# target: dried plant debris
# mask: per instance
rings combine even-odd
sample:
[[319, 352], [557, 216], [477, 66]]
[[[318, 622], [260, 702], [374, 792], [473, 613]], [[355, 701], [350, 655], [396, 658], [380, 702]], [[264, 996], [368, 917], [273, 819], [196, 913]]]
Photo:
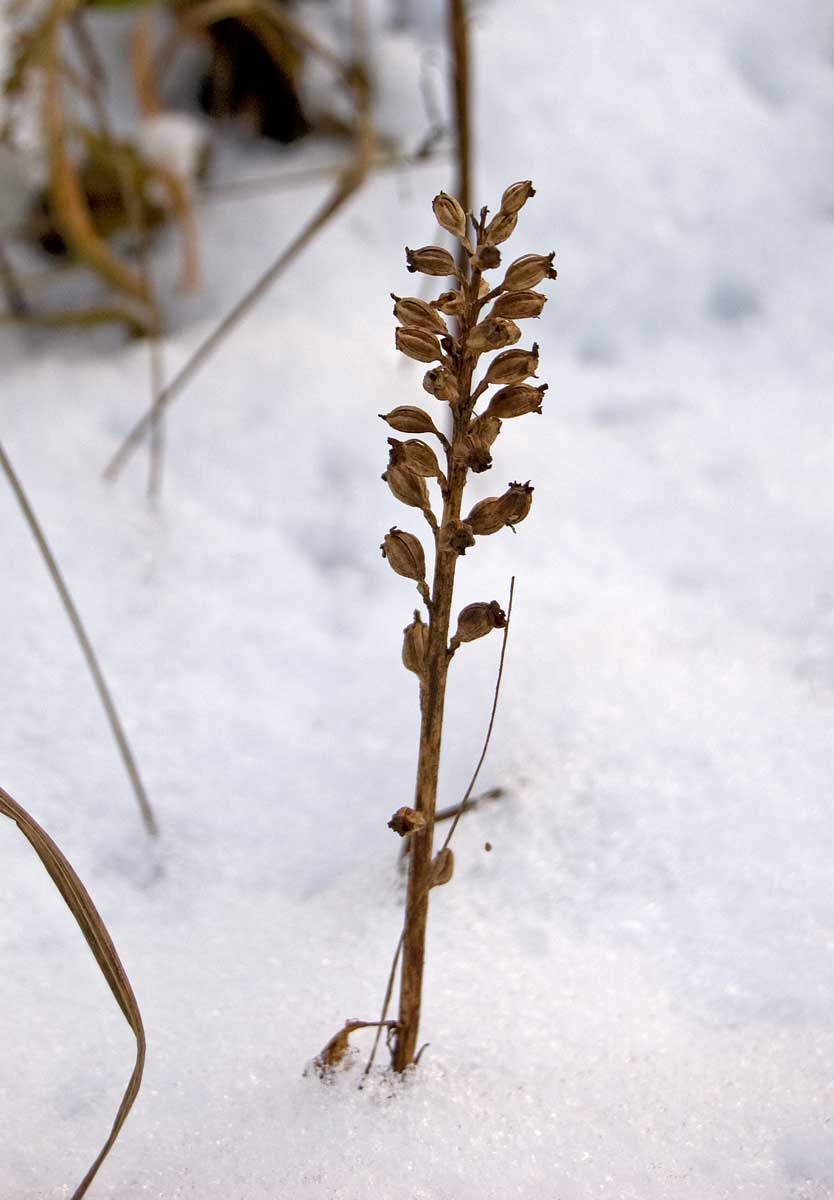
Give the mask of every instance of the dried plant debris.
[[386, 1028], [389, 1033], [396, 1027], [394, 1021], [370, 1022], [348, 1019], [343, 1026], [326, 1044], [322, 1050], [305, 1070], [305, 1076], [312, 1071], [325, 1080], [332, 1079], [337, 1069], [349, 1067], [350, 1062], [350, 1050], [349, 1039], [351, 1034], [359, 1029], [372, 1028]]
[[[389, 437], [389, 463], [382, 477], [397, 500], [422, 514], [432, 531], [433, 570], [430, 582], [425, 548], [416, 533], [392, 527], [382, 543], [382, 553], [395, 573], [416, 583], [427, 617], [417, 610], [403, 632], [402, 664], [418, 678], [421, 725], [414, 808], [400, 808], [389, 823], [408, 847], [409, 875], [403, 936], [399, 1018], [395, 1035], [394, 1068], [400, 1072], [416, 1061], [429, 890], [452, 879], [453, 859], [447, 842], [434, 858], [432, 852], [445, 691], [450, 660], [461, 647], [503, 629], [506, 644], [507, 615], [496, 600], [475, 601], [461, 608], [450, 638], [455, 573], [458, 560], [482, 539], [508, 529], [513, 533], [531, 512], [534, 490], [530, 481], [510, 481], [505, 489], [464, 509], [463, 497], [470, 472], [480, 474], [492, 469], [495, 447], [505, 421], [540, 413], [547, 384], [535, 384], [540, 357], [538, 343], [523, 347], [521, 322], [540, 317], [547, 299], [537, 286], [556, 277], [553, 253], [528, 253], [511, 261], [498, 278], [487, 279], [488, 273], [501, 271], [504, 242], [514, 233], [523, 206], [536, 194], [530, 181], [520, 181], [505, 189], [498, 212], [491, 217], [485, 207], [476, 219], [452, 196], [441, 192], [432, 203], [436, 221], [459, 242], [458, 258], [439, 245], [406, 250], [406, 270], [443, 280], [443, 289], [431, 300], [392, 294], [396, 321], [395, 346], [399, 352], [427, 366], [422, 389], [447, 410], [441, 421], [422, 408], [403, 404], [380, 416], [391, 428], [406, 439]], [[418, 435], [436, 439], [439, 453]], [[466, 806], [454, 808], [455, 823]], [[438, 428], [451, 426], [451, 437]]]

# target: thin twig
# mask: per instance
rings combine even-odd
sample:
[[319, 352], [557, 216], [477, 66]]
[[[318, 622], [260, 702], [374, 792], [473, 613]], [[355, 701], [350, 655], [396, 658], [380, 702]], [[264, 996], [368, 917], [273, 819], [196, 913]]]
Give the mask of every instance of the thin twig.
[[[231, 180], [201, 183], [198, 187], [198, 194], [203, 202], [216, 203], [262, 194], [272, 194], [283, 190], [302, 187], [338, 176], [344, 166], [328, 164], [319, 166], [279, 172], [249, 179]], [[374, 171], [393, 170], [422, 165], [446, 154], [448, 150], [432, 146], [428, 151], [420, 149], [413, 152], [392, 151], [379, 153], [372, 158], [371, 167]]]
[[[498, 668], [491, 711], [483, 746], [475, 769], [462, 799], [457, 807], [457, 812], [441, 849], [447, 849], [460, 819], [467, 806], [487, 753], [493, 730], [502, 680], [512, 612], [515, 580], [512, 576]], [[363, 1072], [363, 1078], [367, 1077], [372, 1068], [381, 1036], [381, 1030], [386, 1019], [405, 935], [406, 927], [404, 922], [393, 958], [388, 978], [385, 995], [379, 1019], [380, 1023], [368, 1061]]]
[[14, 493], [31, 533], [35, 540], [66, 612], [93, 679], [135, 794], [147, 832], [155, 837], [158, 833], [158, 826], [128, 741], [92, 645], [58, 565], [21, 483], [0, 441], [0, 465]]
[[499, 694], [502, 679], [513, 604], [515, 577], [511, 579], [505, 626], [503, 632], [502, 645], [490, 717], [480, 757], [460, 805], [459, 810], [454, 819], [443, 843], [441, 849], [447, 848], [462, 816], [477, 780], [488, 750], [496, 716]]
[[466, 0], [449, 0], [449, 33], [452, 52], [452, 89], [454, 105], [457, 163], [457, 175], [455, 195], [466, 212], [471, 210], [472, 180], [471, 93], [468, 17], [466, 11]]

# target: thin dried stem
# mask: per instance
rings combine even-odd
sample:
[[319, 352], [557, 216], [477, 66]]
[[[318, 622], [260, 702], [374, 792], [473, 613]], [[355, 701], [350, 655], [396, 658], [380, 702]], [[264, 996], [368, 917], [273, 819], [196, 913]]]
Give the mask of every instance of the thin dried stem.
[[466, 0], [449, 0], [448, 14], [450, 43], [452, 51], [452, 90], [454, 105], [457, 174], [455, 195], [466, 212], [471, 211], [472, 181], [472, 148], [471, 125], [471, 70], [469, 48], [469, 32]]
[[147, 832], [155, 837], [158, 833], [158, 826], [125, 732], [93, 647], [59, 567], [22, 485], [1, 442], [0, 445], [0, 466], [9, 483], [54, 584], [88, 666], [134, 792]]
[[504, 668], [512, 612], [515, 582], [515, 577], [512, 576], [506, 613], [506, 623], [504, 627], [498, 672], [496, 680], [490, 717], [481, 753], [475, 769], [441, 848], [447, 850], [459, 822], [467, 806], [487, 754], [494, 726]]
[[[475, 769], [461, 801], [449, 810], [441, 810], [435, 814], [435, 824], [440, 820], [453, 818], [451, 826], [441, 848], [443, 850], [448, 848], [461, 817], [468, 808], [475, 807], [469, 800], [485, 760], [493, 731], [502, 679], [512, 611], [515, 580], [513, 576], [510, 586], [506, 624], [504, 628], [499, 664], [494, 691], [491, 711], [483, 746]], [[384, 999], [379, 1020], [380, 1026], [375, 1037], [370, 1055], [363, 1073], [364, 1078], [370, 1073], [378, 1048], [381, 1035], [381, 1029], [386, 1020], [406, 931], [405, 924], [399, 938], [389, 972]], [[426, 894], [430, 890], [427, 885]]]

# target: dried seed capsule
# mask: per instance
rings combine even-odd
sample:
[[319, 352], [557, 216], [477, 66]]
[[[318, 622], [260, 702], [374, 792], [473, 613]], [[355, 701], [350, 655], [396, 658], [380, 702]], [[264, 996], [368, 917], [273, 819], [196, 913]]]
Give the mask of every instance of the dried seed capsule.
[[425, 581], [426, 566], [423, 546], [415, 535], [392, 527], [381, 545], [382, 556], [386, 558], [393, 570], [400, 576], [411, 579], [419, 583]]
[[447, 326], [437, 311], [427, 301], [417, 298], [401, 298], [392, 293], [391, 297], [395, 300], [394, 315], [401, 325], [417, 329], [421, 329], [439, 335], [447, 335], [449, 331]]
[[514, 319], [526, 319], [540, 316], [547, 298], [544, 294], [529, 290], [514, 292], [506, 292], [498, 297], [492, 307], [490, 315]]
[[487, 244], [481, 244], [471, 259], [471, 264], [473, 269], [479, 271], [483, 271], [495, 269], [500, 265], [501, 259], [500, 251], [494, 246]]
[[433, 212], [440, 226], [459, 240], [465, 239], [466, 234], [466, 214], [458, 201], [444, 192], [440, 192], [434, 199], [432, 203]]
[[460, 291], [454, 290], [444, 292], [435, 300], [431, 302], [432, 307], [448, 315], [454, 316], [458, 316], [462, 315], [465, 309], [465, 302]]
[[392, 465], [403, 465], [416, 474], [428, 478], [440, 478], [442, 474], [436, 457], [431, 448], [419, 439], [412, 439], [402, 442], [390, 437], [387, 441], [391, 447], [390, 461]]
[[504, 628], [506, 624], [506, 616], [504, 612], [496, 601], [488, 602], [478, 602], [468, 605], [462, 609], [458, 616], [458, 623], [456, 632], [452, 640], [452, 645], [473, 641], [485, 636], [497, 628]]
[[452, 879], [454, 868], [454, 858], [453, 851], [448, 847], [443, 847], [434, 857], [430, 867], [429, 888], [442, 885], [447, 883]]
[[472, 436], [477, 438], [487, 446], [491, 446], [499, 435], [501, 428], [501, 420], [488, 410], [488, 411], [473, 419], [467, 432]]
[[512, 262], [507, 270], [502, 285], [504, 291], [521, 291], [533, 288], [545, 278], [557, 278], [557, 273], [553, 266], [555, 251], [547, 255], [527, 254]]
[[521, 338], [521, 330], [513, 321], [491, 315], [472, 329], [466, 341], [467, 350], [479, 353], [500, 349], [508, 345], [512, 345]]
[[414, 250], [406, 247], [406, 255], [407, 269], [411, 272], [418, 272], [434, 276], [457, 276], [457, 269], [452, 255], [445, 249], [435, 246], [429, 246]]
[[428, 433], [439, 433], [430, 416], [423, 410], [414, 406], [400, 406], [386, 414], [377, 414], [393, 428], [399, 432], [411, 434]]
[[419, 508], [425, 511], [429, 510], [429, 499], [427, 487], [423, 478], [416, 475], [404, 465], [390, 465], [381, 477], [388, 485], [395, 498], [406, 505]]
[[403, 837], [422, 829], [426, 823], [425, 816], [420, 812], [407, 806], [403, 806], [395, 812], [387, 826]]
[[403, 634], [402, 660], [405, 667], [419, 676], [423, 673], [427, 657], [428, 649], [429, 627], [422, 621], [419, 611], [415, 610], [413, 621], [404, 629]]
[[452, 402], [458, 399], [459, 386], [457, 377], [452, 371], [445, 367], [430, 369], [424, 376], [422, 385], [425, 390], [439, 400], [447, 402]]
[[463, 556], [468, 548], [474, 546], [475, 540], [471, 526], [458, 519], [450, 519], [441, 527], [438, 544], [440, 552], [449, 551]]
[[511, 482], [507, 490], [500, 499], [506, 525], [513, 526], [521, 522], [528, 514], [531, 509], [533, 488], [528, 480], [524, 485], [518, 482]]
[[527, 180], [518, 182], [511, 185], [504, 191], [501, 202], [501, 209], [506, 212], [516, 213], [523, 207], [527, 200], [536, 194], [531, 182]]
[[500, 499], [496, 497], [490, 497], [476, 503], [465, 519], [465, 522], [476, 536], [485, 536], [498, 532], [505, 524], [502, 513]]
[[422, 328], [398, 327], [395, 331], [395, 340], [396, 348], [409, 357], [422, 362], [430, 362], [441, 360], [443, 356], [440, 345], [435, 336]]
[[496, 532], [505, 526], [514, 526], [526, 517], [531, 507], [533, 489], [528, 480], [526, 484], [513, 482], [508, 485], [508, 490], [500, 497], [491, 497], [477, 503], [464, 520], [477, 536], [485, 536]]
[[485, 376], [485, 382], [496, 384], [514, 384], [521, 383], [530, 376], [536, 377], [535, 372], [538, 365], [538, 345], [534, 343], [531, 351], [516, 349], [504, 351], [491, 361]]
[[489, 445], [478, 438], [467, 434], [455, 445], [455, 461], [465, 464], [466, 468], [476, 473], [481, 473], [492, 466], [492, 458]]
[[510, 418], [533, 413], [541, 414], [543, 395], [548, 388], [547, 383], [536, 387], [525, 384], [519, 384], [501, 388], [491, 399], [485, 415], [501, 418]]
[[485, 229], [484, 238], [489, 245], [495, 246], [504, 242], [511, 236], [515, 229], [518, 218], [516, 212], [508, 212], [502, 209], [494, 216]]

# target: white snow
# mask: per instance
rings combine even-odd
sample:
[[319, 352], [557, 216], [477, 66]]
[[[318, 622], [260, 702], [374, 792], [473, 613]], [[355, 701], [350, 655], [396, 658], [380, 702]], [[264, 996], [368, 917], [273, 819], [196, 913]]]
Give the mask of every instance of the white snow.
[[[498, 723], [481, 781], [510, 793], [460, 822], [454, 881], [432, 897], [421, 1067], [404, 1085], [379, 1074], [359, 1092], [360, 1063], [328, 1087], [301, 1071], [347, 1017], [376, 1017], [401, 920], [402, 888], [388, 816], [411, 796], [417, 733], [415, 683], [399, 664], [400, 638], [418, 596], [382, 562], [377, 546], [390, 525], [424, 532], [378, 480], [387, 454], [381, 410], [424, 401], [418, 367], [394, 356], [390, 292], [408, 288], [402, 248], [434, 239], [430, 198], [452, 182], [444, 162], [377, 176], [307, 250], [170, 411], [163, 499], [147, 506], [143, 453], [114, 487], [100, 482], [100, 469], [147, 401], [147, 348], [107, 335], [2, 331], [2, 438], [38, 510], [111, 680], [163, 829], [159, 846], [149, 846], [83, 663], [8, 489], [0, 487], [6, 584], [0, 589], [2, 784], [50, 830], [92, 891], [135, 986], [149, 1035], [148, 1072], [137, 1104], [90, 1197], [159, 1200], [507, 1200], [828, 1200], [834, 1193], [834, 906], [831, 798], [834, 715], [834, 442], [831, 437], [834, 84], [830, 14], [821, 0], [562, 3], [477, 5], [477, 196], [494, 207], [506, 183], [531, 176], [538, 188], [510, 245], [515, 254], [556, 249], [559, 275], [536, 330], [546, 413], [505, 423], [492, 472], [472, 482], [473, 500], [530, 477], [536, 488], [532, 513], [515, 536], [485, 538], [461, 563], [458, 603], [504, 598], [514, 572], [516, 601]], [[131, 1036], [52, 885], [11, 822], [0, 824], [0, 1197], [53, 1200], [69, 1196], [105, 1137], [131, 1066]], [[324, 196], [325, 185], [203, 207], [204, 294], [178, 306], [164, 355], [169, 376]], [[488, 637], [455, 656], [440, 802], [457, 800], [476, 761], [488, 715], [500, 642]], [[256, 156], [259, 166], [322, 160], [316, 146]], [[417, 107], [391, 120], [410, 146], [426, 131]], [[157, 276], [175, 275], [171, 242], [159, 247]]]

